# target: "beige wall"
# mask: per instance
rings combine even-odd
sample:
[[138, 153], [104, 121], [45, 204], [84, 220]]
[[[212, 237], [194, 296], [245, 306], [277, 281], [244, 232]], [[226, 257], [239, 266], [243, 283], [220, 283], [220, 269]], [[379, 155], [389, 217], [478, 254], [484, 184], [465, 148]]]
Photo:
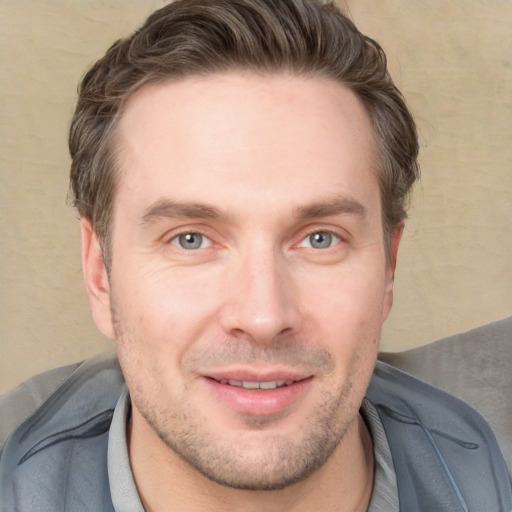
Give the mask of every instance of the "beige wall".
[[[505, 0], [432, 0], [425, 2], [406, 0], [353, 0], [347, 2], [359, 27], [379, 41], [387, 51], [393, 75], [416, 115], [421, 134], [423, 180], [416, 193], [399, 260], [394, 310], [383, 334], [385, 349], [403, 349], [512, 314], [512, 2]], [[145, 15], [165, 2], [154, 0], [0, 0], [0, 86], [1, 108], [0, 139], [1, 173], [0, 182], [0, 389], [6, 389], [33, 373], [102, 351], [112, 345], [97, 332], [90, 317], [80, 271], [78, 221], [66, 202], [68, 162], [66, 132], [74, 101], [77, 81], [87, 66], [117, 37], [136, 26]]]

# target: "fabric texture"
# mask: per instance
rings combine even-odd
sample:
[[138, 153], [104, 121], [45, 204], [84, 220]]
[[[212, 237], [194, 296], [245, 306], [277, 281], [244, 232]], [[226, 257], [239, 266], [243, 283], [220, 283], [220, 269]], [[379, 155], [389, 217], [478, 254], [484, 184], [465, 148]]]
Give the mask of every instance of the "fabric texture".
[[20, 421], [30, 415], [55, 389], [60, 384], [70, 376], [80, 363], [70, 365], [53, 369], [53, 370], [34, 376], [21, 384], [16, 388], [10, 392], [0, 396], [0, 411], [10, 411], [7, 413], [2, 413], [0, 420], [0, 449], [5, 442], [9, 434]]
[[115, 409], [109, 433], [108, 456], [108, 472], [110, 484], [110, 489], [113, 505], [116, 512], [145, 512], [137, 491], [130, 465], [126, 434], [127, 425], [131, 407], [129, 395], [127, 387], [125, 387]]
[[361, 413], [368, 428], [372, 439], [374, 450], [374, 478], [372, 494], [367, 512], [399, 512], [398, 490], [398, 486], [390, 447], [381, 421], [377, 411], [368, 399], [364, 398], [361, 409]]

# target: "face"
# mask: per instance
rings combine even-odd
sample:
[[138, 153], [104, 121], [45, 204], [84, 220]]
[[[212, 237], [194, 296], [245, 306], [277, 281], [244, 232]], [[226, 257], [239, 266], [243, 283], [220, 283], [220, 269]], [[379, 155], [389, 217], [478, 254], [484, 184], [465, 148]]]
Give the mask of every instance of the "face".
[[248, 72], [193, 78], [143, 88], [131, 100], [119, 125], [120, 175], [114, 209], [111, 277], [107, 280], [94, 236], [84, 222], [84, 267], [95, 320], [104, 333], [116, 338], [119, 358], [132, 398], [132, 430], [151, 444], [165, 440], [170, 458], [177, 457], [215, 482], [244, 489], [278, 489], [307, 477], [340, 449], [342, 437], [356, 428], [358, 411], [374, 367], [381, 327], [390, 307], [392, 270], [399, 234], [394, 235], [391, 258], [385, 258], [380, 201], [371, 124], [362, 106], [351, 92], [329, 79], [281, 75], [261, 76]]

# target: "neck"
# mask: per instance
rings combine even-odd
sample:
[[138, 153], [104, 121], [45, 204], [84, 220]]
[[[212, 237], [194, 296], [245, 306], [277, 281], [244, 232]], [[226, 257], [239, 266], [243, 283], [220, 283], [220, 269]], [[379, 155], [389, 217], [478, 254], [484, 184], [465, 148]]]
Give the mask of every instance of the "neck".
[[285, 510], [289, 512], [304, 512], [314, 510], [345, 512], [359, 512], [367, 510], [373, 486], [373, 449], [370, 435], [359, 414], [349, 427], [340, 443], [322, 467], [305, 480], [281, 490], [271, 491], [249, 491], [225, 487], [209, 480], [176, 455], [158, 436], [152, 435], [149, 443], [147, 437], [149, 425], [131, 419], [128, 431], [128, 443], [133, 474], [137, 488], [146, 512], [174, 511], [187, 512], [275, 512]]

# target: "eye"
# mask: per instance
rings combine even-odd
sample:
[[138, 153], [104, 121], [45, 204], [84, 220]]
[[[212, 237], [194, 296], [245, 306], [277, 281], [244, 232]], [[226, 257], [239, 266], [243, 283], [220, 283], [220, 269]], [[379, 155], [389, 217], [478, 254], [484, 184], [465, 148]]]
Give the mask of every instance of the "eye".
[[310, 234], [302, 240], [300, 246], [305, 247], [310, 247], [316, 249], [327, 249], [340, 242], [340, 238], [334, 234], [330, 232], [326, 231], [319, 231]]
[[211, 242], [209, 238], [204, 235], [197, 233], [192, 232], [190, 233], [184, 233], [177, 236], [172, 239], [170, 243], [185, 250], [195, 250], [205, 248], [210, 246]]

